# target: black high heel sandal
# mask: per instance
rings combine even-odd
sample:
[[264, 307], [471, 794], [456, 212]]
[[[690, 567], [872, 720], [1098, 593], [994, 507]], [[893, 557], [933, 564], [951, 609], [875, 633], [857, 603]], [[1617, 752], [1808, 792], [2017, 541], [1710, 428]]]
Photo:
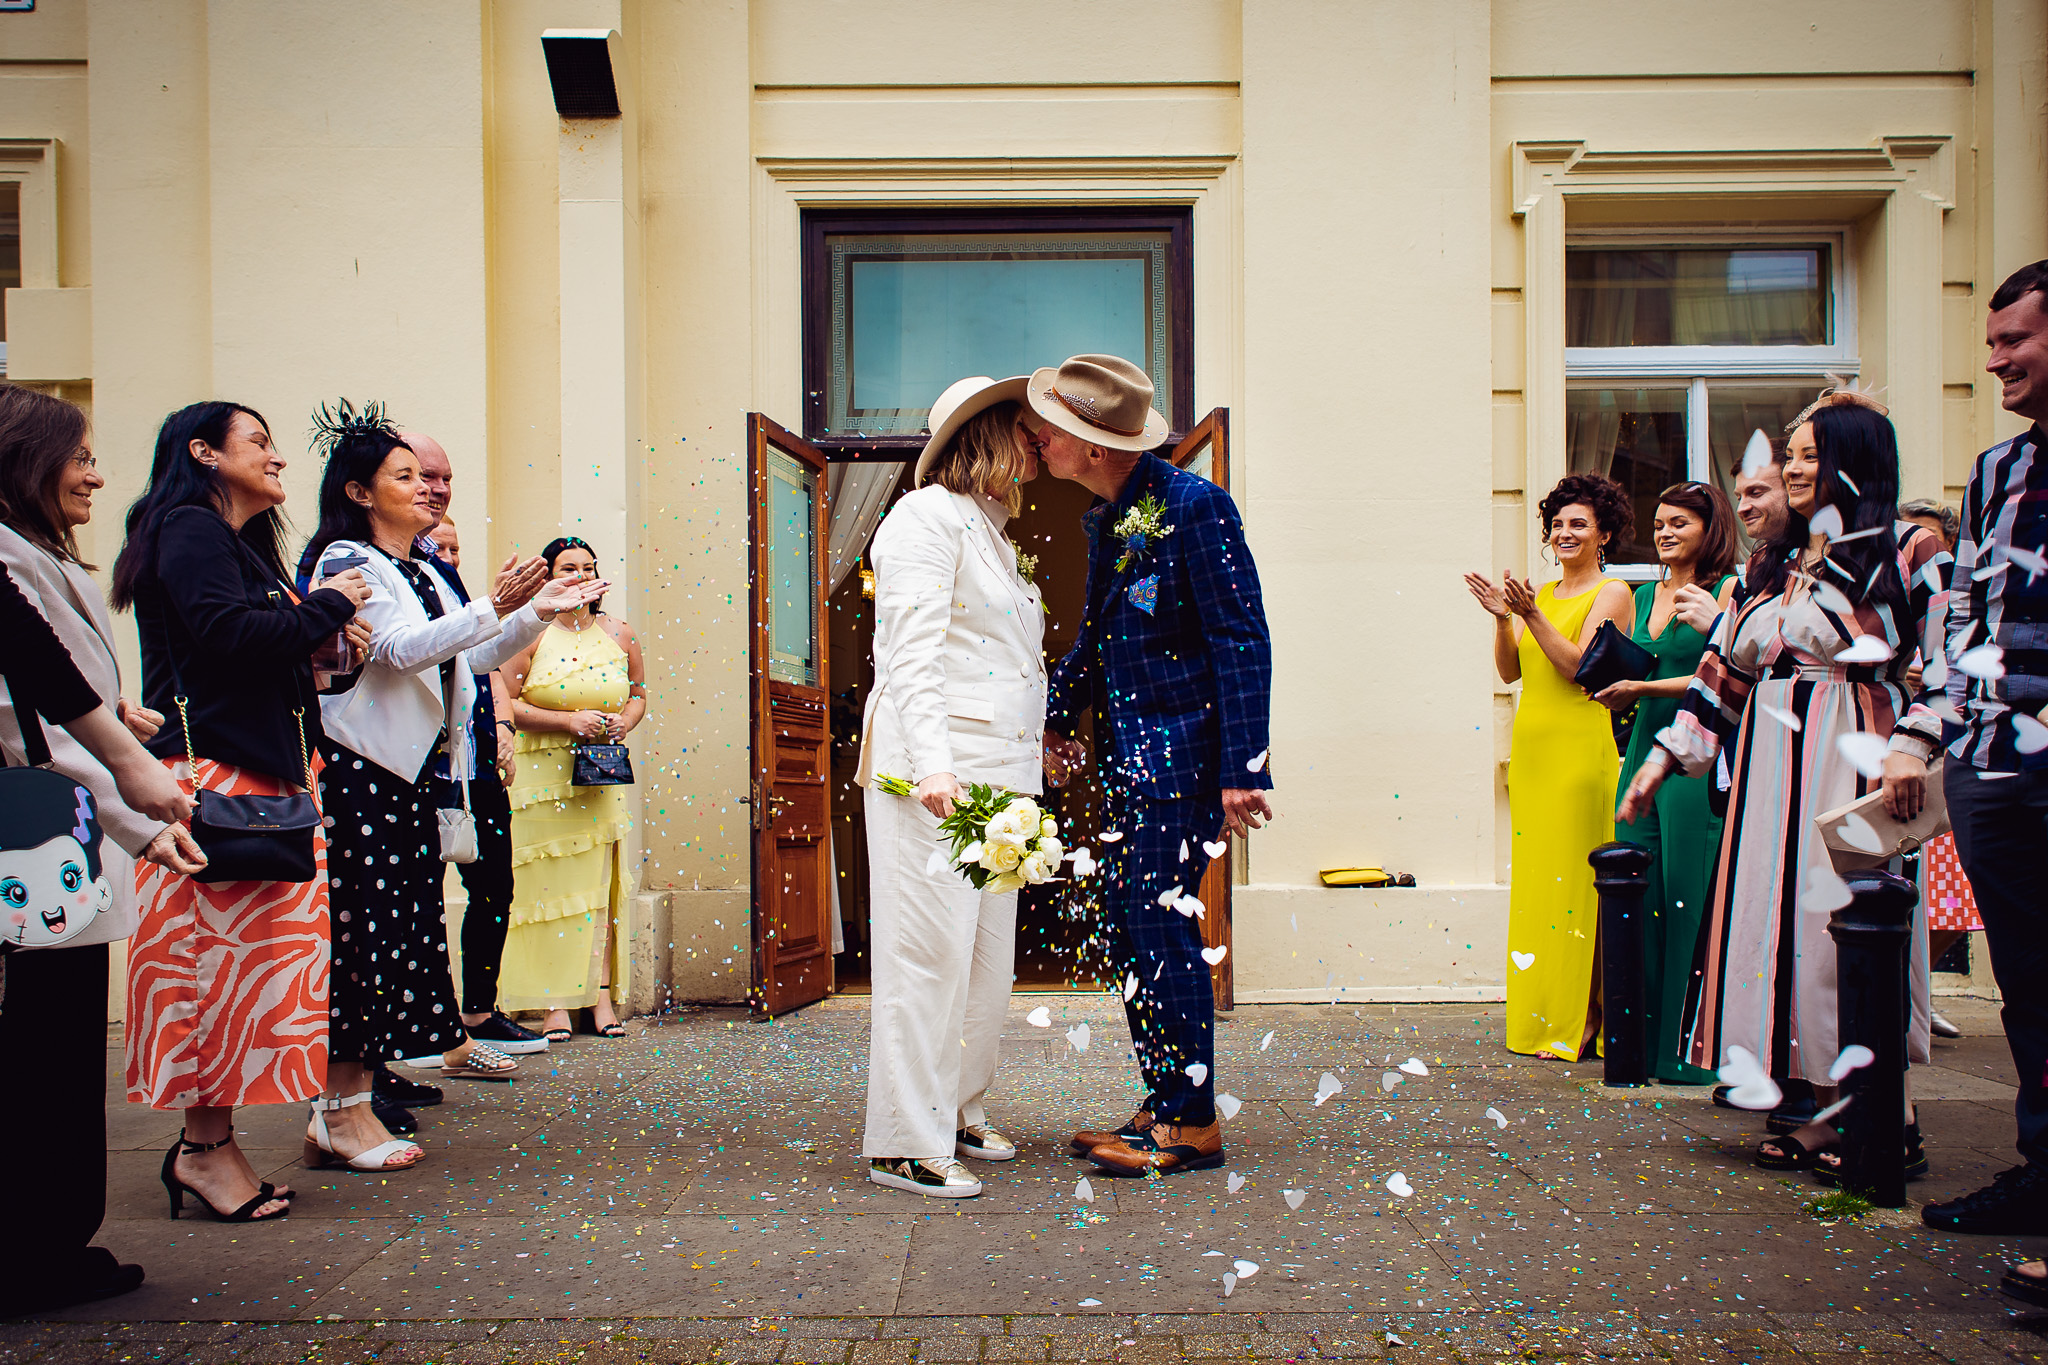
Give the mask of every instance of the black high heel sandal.
[[616, 1019], [610, 1024], [601, 1026], [596, 1023], [594, 1008], [586, 1007], [580, 1010], [589, 1033], [608, 1038], [619, 1038], [624, 1036], [626, 1031], [624, 1024]]
[[[1906, 1158], [1905, 1179], [1911, 1181], [1923, 1178], [1930, 1171], [1930, 1164], [1925, 1152], [1917, 1120], [1905, 1127]], [[1830, 1149], [1816, 1154], [1812, 1169], [1813, 1177], [1819, 1184], [1830, 1187], [1839, 1186], [1841, 1178], [1842, 1158], [1840, 1150]]]
[[[202, 1193], [177, 1179], [174, 1171], [175, 1161], [180, 1154], [203, 1154], [228, 1145], [232, 1137], [209, 1144], [191, 1143], [181, 1134], [166, 1152], [161, 1175], [170, 1202], [170, 1216], [174, 1221], [180, 1218], [184, 1205], [184, 1195], [190, 1194], [217, 1219], [224, 1222], [270, 1221], [290, 1214], [290, 1194], [279, 1196], [270, 1182], [259, 1182], [258, 1194], [233, 1211], [225, 1213], [214, 1207]], [[270, 1214], [257, 1216], [254, 1211], [267, 1203], [281, 1200], [287, 1207]]]

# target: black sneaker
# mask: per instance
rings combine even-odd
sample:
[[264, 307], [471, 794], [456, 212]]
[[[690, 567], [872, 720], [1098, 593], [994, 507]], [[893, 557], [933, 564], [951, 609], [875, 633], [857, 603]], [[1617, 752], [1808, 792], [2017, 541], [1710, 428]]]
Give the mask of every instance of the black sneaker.
[[463, 1027], [471, 1039], [489, 1046], [502, 1053], [517, 1055], [545, 1052], [549, 1046], [548, 1040], [541, 1034], [521, 1026], [501, 1013], [494, 1012], [482, 1024]]
[[417, 1131], [417, 1121], [409, 1110], [382, 1098], [373, 1092], [371, 1107], [373, 1114], [388, 1132], [398, 1136], [409, 1135]]
[[1945, 1203], [1925, 1205], [1921, 1214], [1924, 1224], [1940, 1230], [1975, 1234], [2012, 1235], [2048, 1235], [2048, 1169], [2033, 1165], [2022, 1165], [1999, 1173], [1992, 1185]]
[[439, 1087], [421, 1083], [399, 1075], [380, 1063], [373, 1074], [373, 1099], [405, 1108], [430, 1107], [442, 1103], [443, 1093]]

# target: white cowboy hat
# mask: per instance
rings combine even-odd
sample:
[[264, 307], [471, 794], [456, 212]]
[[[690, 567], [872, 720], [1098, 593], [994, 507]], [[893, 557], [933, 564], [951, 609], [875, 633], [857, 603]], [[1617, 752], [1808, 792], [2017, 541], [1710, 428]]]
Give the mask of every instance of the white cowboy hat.
[[961, 426], [975, 415], [1000, 402], [1023, 400], [1028, 376], [1013, 376], [998, 381], [984, 375], [957, 380], [939, 396], [931, 410], [929, 427], [930, 435], [917, 460], [912, 481], [912, 488], [920, 487], [927, 473]]
[[1111, 355], [1074, 355], [1057, 368], [1041, 368], [1031, 375], [1024, 399], [1042, 418], [1083, 440], [1112, 449], [1143, 452], [1160, 445], [1171, 431], [1167, 420], [1151, 406], [1156, 392], [1147, 372], [1131, 362]]

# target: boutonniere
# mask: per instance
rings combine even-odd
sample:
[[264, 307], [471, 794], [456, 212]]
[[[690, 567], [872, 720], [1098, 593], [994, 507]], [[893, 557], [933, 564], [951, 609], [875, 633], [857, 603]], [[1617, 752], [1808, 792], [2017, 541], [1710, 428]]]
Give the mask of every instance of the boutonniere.
[[1124, 550], [1114, 569], [1119, 572], [1141, 561], [1158, 541], [1171, 534], [1175, 527], [1163, 524], [1165, 506], [1149, 494], [1143, 497], [1120, 518], [1112, 532], [1124, 542]]
[[1028, 584], [1035, 585], [1035, 572], [1038, 562], [1038, 556], [1016, 548], [1015, 554], [1016, 571], [1020, 578]]

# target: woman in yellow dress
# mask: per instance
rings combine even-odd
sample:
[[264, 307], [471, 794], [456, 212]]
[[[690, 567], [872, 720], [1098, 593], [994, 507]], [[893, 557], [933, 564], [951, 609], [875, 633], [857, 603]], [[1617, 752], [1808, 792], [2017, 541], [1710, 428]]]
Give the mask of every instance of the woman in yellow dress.
[[[572, 786], [573, 748], [578, 743], [622, 743], [645, 713], [646, 697], [641, 649], [629, 625], [601, 610], [601, 599], [589, 606], [557, 615], [551, 627], [503, 669], [518, 731], [516, 768], [509, 789], [516, 884], [500, 977], [500, 1001], [507, 1010], [547, 1010], [544, 1033], [552, 1043], [572, 1036], [571, 1010], [589, 1009], [593, 1031], [610, 1038], [622, 1034], [612, 995], [627, 979], [622, 925], [629, 872], [623, 865], [623, 839], [630, 823], [622, 788]], [[597, 560], [585, 541], [563, 537], [542, 550], [553, 579], [594, 580]]]
[[1598, 908], [1587, 854], [1614, 837], [1614, 792], [1619, 775], [1619, 757], [1608, 712], [1573, 682], [1583, 651], [1605, 620], [1627, 634], [1632, 625], [1632, 599], [1625, 582], [1604, 576], [1607, 546], [1629, 538], [1634, 512], [1621, 485], [1599, 474], [1568, 475], [1539, 504], [1546, 542], [1563, 570], [1560, 581], [1539, 588], [1506, 572], [1498, 586], [1483, 574], [1467, 574], [1467, 587], [1496, 621], [1493, 656], [1503, 682], [1524, 682], [1513, 731], [1508, 781], [1511, 827], [1506, 1039], [1510, 1052], [1575, 1060], [1594, 1055], [1600, 1029], [1597, 990]]

